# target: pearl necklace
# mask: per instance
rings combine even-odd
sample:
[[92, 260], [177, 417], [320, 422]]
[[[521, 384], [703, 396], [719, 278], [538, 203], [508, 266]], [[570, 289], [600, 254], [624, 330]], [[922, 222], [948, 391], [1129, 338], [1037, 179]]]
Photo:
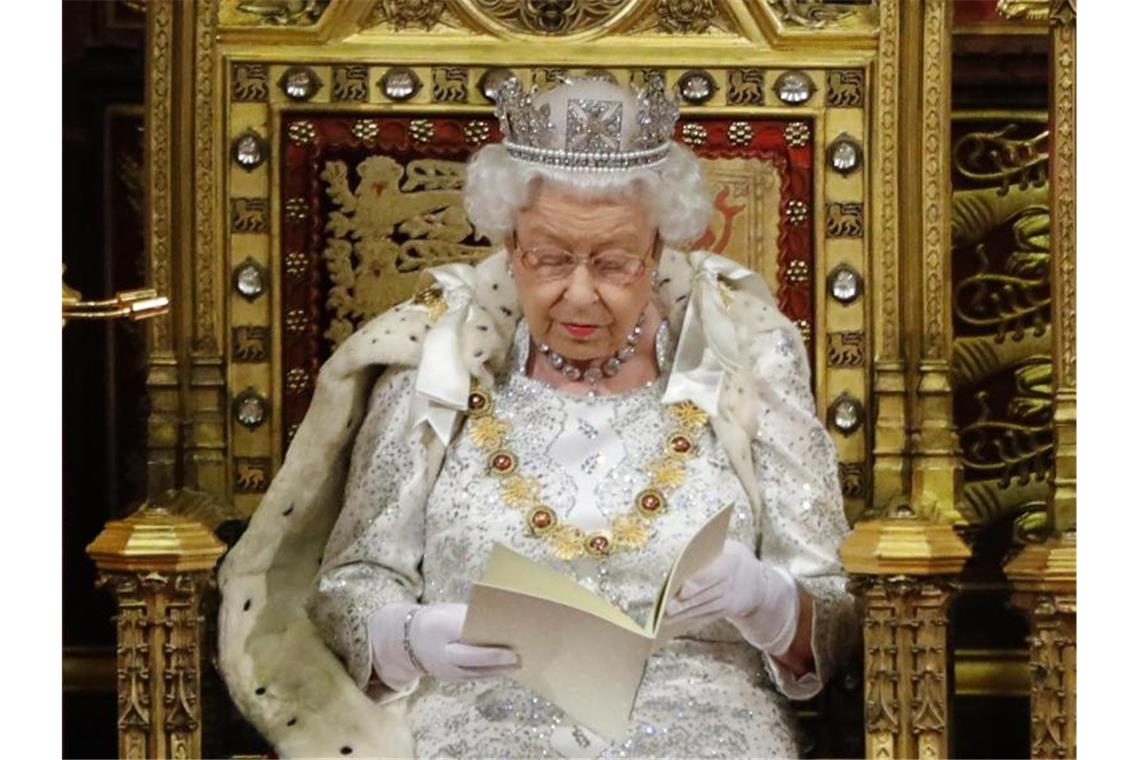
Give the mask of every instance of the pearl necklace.
[[592, 365], [583, 371], [573, 364], [562, 355], [552, 350], [546, 342], [538, 344], [537, 348], [540, 353], [545, 356], [550, 365], [568, 380], [573, 381], [584, 380], [591, 385], [587, 395], [592, 399], [598, 396], [598, 384], [603, 377], [611, 378], [617, 375], [623, 364], [633, 357], [642, 332], [645, 316], [644, 311], [626, 338], [626, 344], [606, 360]]

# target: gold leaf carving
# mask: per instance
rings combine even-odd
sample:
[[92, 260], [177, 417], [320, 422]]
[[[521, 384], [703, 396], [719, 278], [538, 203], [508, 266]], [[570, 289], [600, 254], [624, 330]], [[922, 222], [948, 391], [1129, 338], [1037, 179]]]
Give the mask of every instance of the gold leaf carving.
[[854, 11], [841, 7], [837, 7], [821, 0], [768, 0], [769, 6], [776, 10], [779, 18], [785, 23], [816, 29], [822, 28], [841, 19], [851, 16]]
[[528, 34], [555, 35], [571, 34], [596, 27], [613, 17], [626, 4], [626, 0], [577, 0], [573, 2], [552, 2], [541, 0], [474, 0], [475, 7], [512, 30]]
[[385, 310], [404, 296], [423, 269], [454, 261], [472, 261], [487, 252], [487, 247], [463, 243], [474, 233], [462, 208], [463, 163], [431, 159], [418, 159], [405, 166], [386, 156], [370, 156], [355, 168], [360, 182], [351, 187], [348, 167], [343, 161], [329, 161], [320, 175], [334, 210], [329, 214], [323, 257], [332, 283], [327, 306], [334, 316], [326, 337], [336, 346], [354, 331], [356, 322]]

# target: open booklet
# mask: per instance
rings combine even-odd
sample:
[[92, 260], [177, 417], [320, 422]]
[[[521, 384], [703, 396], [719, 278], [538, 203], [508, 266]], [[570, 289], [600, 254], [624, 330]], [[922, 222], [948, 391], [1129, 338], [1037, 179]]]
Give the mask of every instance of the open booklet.
[[648, 659], [655, 648], [680, 631], [663, 623], [666, 603], [687, 579], [723, 552], [732, 510], [725, 506], [698, 530], [675, 560], [659, 592], [653, 613], [645, 626], [638, 625], [627, 614], [603, 598], [579, 585], [574, 579], [496, 543], [480, 581], [473, 586], [461, 640], [468, 644], [510, 646], [520, 657], [520, 668], [510, 676], [517, 682], [559, 706], [576, 722], [613, 740], [624, 736]]

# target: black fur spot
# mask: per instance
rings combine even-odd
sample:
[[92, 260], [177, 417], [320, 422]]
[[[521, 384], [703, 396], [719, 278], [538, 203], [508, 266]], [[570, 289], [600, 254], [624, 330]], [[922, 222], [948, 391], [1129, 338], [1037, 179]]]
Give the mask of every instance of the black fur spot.
[[297, 718], [293, 717], [288, 720], [286, 724], [288, 726], [292, 726], [296, 724], [297, 722]]
[[501, 306], [500, 308], [504, 315], [508, 317], [512, 317], [513, 313], [510, 309]]
[[497, 283], [493, 283], [492, 286], [492, 290], [496, 290], [498, 289], [498, 285]]
[[343, 755], [348, 755], [352, 754], [353, 750], [351, 747], [346, 745], [341, 747], [340, 752]]
[[486, 325], [477, 325], [477, 329], [484, 332], [488, 331], [489, 327]]
[[243, 611], [248, 611], [251, 607], [251, 600], [247, 599], [244, 604], [243, 607]]
[[658, 285], [665, 285], [671, 281], [671, 278], [664, 278], [660, 280], [659, 281]]
[[418, 342], [418, 337], [413, 335], [411, 336], [409, 336], [409, 340], [413, 342]]
[[476, 358], [480, 358], [484, 355], [484, 351], [481, 350], [474, 353], [474, 357]]
[[263, 685], [262, 687], [258, 687], [255, 692], [258, 696], [263, 695], [266, 693], [266, 689]]
[[372, 345], [373, 344], [377, 343], [378, 338], [372, 338], [371, 341]]
[[290, 503], [290, 506], [282, 513], [285, 517], [286, 516], [290, 515], [294, 510], [294, 505]]

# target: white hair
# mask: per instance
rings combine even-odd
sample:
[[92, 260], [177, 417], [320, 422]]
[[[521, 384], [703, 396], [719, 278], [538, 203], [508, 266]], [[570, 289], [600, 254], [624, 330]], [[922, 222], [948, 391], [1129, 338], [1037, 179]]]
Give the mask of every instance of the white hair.
[[574, 172], [528, 163], [511, 158], [502, 144], [489, 144], [478, 151], [468, 163], [463, 205], [476, 232], [498, 245], [514, 230], [518, 212], [528, 206], [540, 183], [550, 183], [582, 197], [635, 197], [643, 201], [664, 243], [671, 248], [684, 249], [706, 230], [712, 211], [712, 204], [697, 157], [686, 147], [674, 141], [662, 165], [615, 172]]

